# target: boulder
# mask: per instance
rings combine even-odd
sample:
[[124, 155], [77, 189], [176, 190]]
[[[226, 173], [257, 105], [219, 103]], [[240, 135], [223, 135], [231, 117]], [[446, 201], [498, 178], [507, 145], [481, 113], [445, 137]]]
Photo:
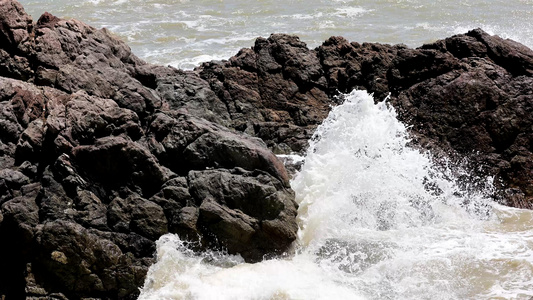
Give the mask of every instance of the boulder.
[[59, 220], [51, 222], [47, 222], [39, 228], [35, 241], [35, 261], [32, 265], [32, 272], [38, 276], [45, 274], [50, 277], [45, 282], [43, 287], [49, 290], [59, 290], [68, 297], [79, 297], [76, 295], [105, 295], [110, 298], [124, 298], [131, 294], [132, 290], [143, 283], [148, 261], [135, 260], [131, 253], [123, 253], [119, 247], [110, 240], [102, 238], [76, 223]]
[[278, 153], [297, 152], [304, 152], [307, 147], [307, 141], [318, 124], [328, 115], [331, 98], [327, 93], [327, 81], [315, 51], [308, 48], [298, 37], [280, 34], [275, 34], [267, 39], [258, 37], [252, 49], [244, 49], [225, 63], [210, 62], [202, 64], [197, 70], [201, 77], [206, 80], [219, 98], [226, 103], [231, 120], [228, 126], [258, 137], [264, 140], [269, 148]]
[[[294, 193], [283, 188], [283, 182], [261, 171], [246, 171], [240, 168], [230, 170], [219, 170], [191, 171], [188, 176], [191, 195], [199, 205], [197, 230], [202, 232], [206, 242], [226, 249], [231, 253], [239, 253], [246, 259], [250, 261], [260, 261], [266, 256], [281, 254], [285, 251], [285, 245], [296, 239], [297, 227], [295, 223], [287, 226], [289, 220], [294, 219], [297, 214], [297, 205], [293, 202]], [[210, 232], [216, 235], [206, 234]]]

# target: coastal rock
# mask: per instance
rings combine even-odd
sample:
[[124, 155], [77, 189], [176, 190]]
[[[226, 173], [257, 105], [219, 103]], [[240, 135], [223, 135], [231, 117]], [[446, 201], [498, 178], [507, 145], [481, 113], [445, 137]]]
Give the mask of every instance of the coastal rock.
[[[233, 121], [229, 126], [262, 138], [273, 152], [287, 154], [294, 152], [303, 153], [314, 130], [329, 110], [329, 106], [342, 99], [335, 96], [356, 89], [363, 89], [374, 95], [377, 102], [389, 97], [389, 102], [399, 112], [399, 118], [410, 126], [414, 146], [431, 150], [436, 159], [447, 157], [453, 163], [472, 171], [470, 177], [462, 179], [476, 188], [483, 188], [486, 176], [493, 176], [496, 187], [495, 198], [504, 204], [525, 208], [533, 208], [533, 170], [530, 166], [532, 151], [531, 135], [533, 120], [531, 113], [532, 93], [531, 88], [533, 51], [516, 42], [489, 35], [479, 28], [464, 34], [458, 35], [413, 49], [400, 45], [350, 42], [341, 37], [331, 37], [315, 50], [308, 50], [295, 36], [273, 35], [267, 39], [258, 39], [253, 49], [244, 49], [226, 62], [203, 63], [196, 71], [209, 83], [220, 99], [230, 104], [228, 110]], [[302, 74], [295, 74], [291, 66], [300, 66]], [[242, 113], [236, 107], [246, 108]], [[470, 162], [464, 167], [464, 161]]]
[[258, 38], [252, 49], [244, 49], [225, 63], [212, 62], [202, 64], [198, 70], [201, 77], [207, 81], [215, 93], [227, 106], [231, 121], [228, 126], [258, 137], [264, 140], [268, 147], [279, 153], [306, 151], [308, 139], [318, 124], [328, 115], [331, 99], [326, 92], [327, 82], [315, 50], [309, 50], [306, 45], [295, 36], [275, 34], [267, 39]]
[[405, 46], [350, 42], [341, 37], [332, 37], [312, 51], [295, 36], [276, 34], [258, 39], [251, 49], [244, 49], [227, 61], [206, 62], [192, 72], [147, 64], [132, 54], [128, 46], [105, 29], [98, 30], [76, 20], [63, 20], [45, 12], [35, 24], [17, 1], [0, 0], [0, 241], [10, 247], [0, 247], [0, 275], [0, 298], [95, 298], [134, 299], [154, 258], [155, 242], [162, 234], [175, 233], [199, 250], [225, 250], [250, 262], [284, 254], [296, 238], [296, 205], [286, 169], [274, 154], [304, 153], [315, 128], [327, 115], [331, 106], [342, 101], [342, 94], [356, 88], [369, 90], [379, 102], [390, 94], [389, 103], [397, 109], [400, 118], [410, 126], [414, 146], [432, 150], [436, 160], [443, 157], [459, 162], [468, 159], [472, 177], [463, 180], [476, 188], [477, 177], [494, 176], [497, 187], [495, 199], [517, 207], [532, 207], [533, 199], [533, 81], [533, 51], [517, 43], [492, 36], [478, 29], [414, 49]]
[[[175, 233], [183, 239], [195, 242], [195, 250], [225, 250], [252, 262], [285, 253], [296, 236], [296, 204], [289, 186], [289, 177], [283, 165], [260, 139], [224, 127], [230, 120], [225, 103], [220, 100], [207, 82], [196, 73], [149, 65], [133, 55], [128, 46], [104, 29], [98, 30], [76, 20], [62, 20], [46, 12], [35, 24], [16, 1], [1, 0], [0, 8], [0, 241], [10, 247], [0, 247], [0, 279], [0, 297], [45, 299], [50, 298], [77, 299], [84, 298], [135, 299], [144, 281], [148, 267], [154, 262], [155, 242], [162, 234]], [[243, 220], [253, 225], [243, 230]], [[213, 202], [217, 209], [208, 209]]]
[[228, 168], [239, 167], [249, 170], [261, 169], [266, 171], [283, 182], [285, 187], [289, 186], [287, 173], [281, 162], [268, 150], [262, 140], [251, 137], [244, 137], [240, 134], [230, 131], [219, 125], [179, 112], [157, 112], [151, 122], [146, 143], [158, 159], [178, 174], [185, 175], [191, 170], [199, 170], [209, 168]]
[[[398, 94], [393, 101], [404, 119], [409, 119], [422, 144], [437, 144], [442, 149], [446, 150], [450, 149], [469, 159], [472, 169], [477, 170], [476, 174], [483, 177], [487, 175], [495, 176], [495, 183], [499, 190], [497, 196], [503, 203], [524, 208], [533, 208], [533, 193], [531, 193], [533, 172], [528, 163], [532, 154], [531, 139], [533, 121], [531, 117], [533, 98], [531, 84], [533, 79], [529, 70], [533, 56], [533, 51], [517, 43], [491, 36], [480, 30], [475, 30], [463, 35], [459, 35], [434, 44], [424, 46], [420, 51], [436, 51], [454, 56], [446, 59], [446, 63], [452, 70], [444, 72], [415, 84]], [[505, 195], [518, 188], [518, 194], [523, 194], [525, 201], [518, 202]], [[465, 50], [465, 44], [474, 39], [471, 50]], [[473, 56], [466, 58], [461, 56], [471, 52]], [[446, 53], [443, 47], [453, 49]]]
[[[226, 249], [231, 253], [238, 253], [252, 261], [261, 261], [264, 256], [282, 254], [284, 245], [296, 239], [297, 224], [288, 222], [296, 217], [297, 211], [297, 205], [293, 202], [294, 193], [283, 188], [283, 182], [273, 178], [264, 172], [256, 171], [246, 171], [239, 168], [231, 170], [221, 170], [191, 171], [188, 176], [190, 187], [191, 195], [196, 201], [200, 202], [198, 218], [199, 228], [207, 242]], [[206, 233], [213, 232], [214, 236]]]
[[104, 291], [109, 298], [123, 298], [131, 293], [131, 289], [142, 284], [146, 265], [139, 265], [140, 261], [133, 259], [133, 255], [122, 253], [119, 247], [109, 240], [101, 238], [76, 223], [60, 220], [52, 222], [47, 222], [38, 230], [35, 244], [36, 248], [36, 259], [32, 265], [34, 274], [46, 274], [51, 277], [46, 282], [45, 288], [55, 290], [61, 290], [63, 294], [68, 295], [92, 294], [97, 295]]

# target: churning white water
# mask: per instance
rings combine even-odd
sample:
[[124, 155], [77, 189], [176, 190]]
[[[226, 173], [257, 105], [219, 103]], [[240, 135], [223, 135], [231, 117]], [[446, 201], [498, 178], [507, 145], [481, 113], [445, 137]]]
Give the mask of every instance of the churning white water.
[[485, 198], [484, 191], [468, 192], [461, 190], [454, 178], [455, 170], [434, 166], [429, 154], [407, 147], [409, 139], [405, 126], [396, 119], [395, 111], [384, 102], [375, 105], [372, 96], [363, 91], [355, 91], [346, 96], [344, 104], [334, 107], [311, 141], [302, 169], [292, 182], [299, 205], [299, 236], [294, 245], [294, 255], [255, 264], [244, 263], [240, 257], [215, 252], [195, 254], [175, 235], [167, 235], [158, 240], [157, 261], [150, 269], [140, 299], [529, 299], [533, 294], [533, 212], [500, 206]]

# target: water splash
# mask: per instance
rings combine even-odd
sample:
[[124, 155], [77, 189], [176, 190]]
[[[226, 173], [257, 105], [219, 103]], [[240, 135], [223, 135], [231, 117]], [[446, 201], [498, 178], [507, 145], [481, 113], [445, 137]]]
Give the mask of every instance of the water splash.
[[408, 147], [409, 138], [406, 126], [397, 121], [395, 111], [384, 102], [375, 104], [372, 96], [363, 91], [355, 91], [346, 96], [343, 104], [333, 108], [330, 114], [314, 135], [303, 167], [292, 183], [299, 203], [299, 239], [294, 245], [296, 254], [290, 258], [269, 260], [256, 264], [246, 264], [238, 257], [217, 253], [194, 253], [174, 235], [163, 236], [158, 242], [157, 263], [152, 266], [140, 299], [485, 299], [497, 297], [527, 299], [533, 295], [533, 212], [503, 207], [493, 203], [481, 193], [462, 190], [454, 178], [455, 170], [435, 166], [429, 154]]
[[344, 104], [333, 108], [329, 116], [317, 130], [313, 136], [305, 163], [301, 171], [292, 183], [300, 206], [300, 239], [306, 245], [311, 241], [316, 241], [323, 237], [351, 234], [354, 228], [374, 230], [398, 230], [413, 227], [418, 227], [444, 221], [445, 214], [435, 206], [451, 205], [455, 210], [465, 206], [467, 211], [475, 211], [484, 216], [490, 215], [490, 201], [478, 193], [465, 194], [454, 181], [450, 170], [435, 167], [428, 153], [422, 153], [418, 150], [407, 147], [409, 140], [406, 126], [397, 120], [395, 110], [384, 101], [374, 105], [374, 99], [364, 91], [355, 91], [346, 96]]

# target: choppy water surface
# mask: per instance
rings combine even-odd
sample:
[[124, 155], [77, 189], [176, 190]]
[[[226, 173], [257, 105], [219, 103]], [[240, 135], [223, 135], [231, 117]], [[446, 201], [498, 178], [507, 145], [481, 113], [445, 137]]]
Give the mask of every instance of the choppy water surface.
[[[318, 128], [301, 171], [291, 183], [299, 204], [299, 237], [294, 246], [295, 254], [287, 258], [252, 264], [243, 263], [240, 257], [214, 253], [195, 254], [174, 235], [166, 235], [158, 241], [157, 263], [152, 266], [140, 298], [145, 299], [459, 299], [528, 299], [533, 296], [533, 212], [499, 206], [483, 196], [485, 191], [467, 192], [460, 189], [454, 179], [455, 170], [434, 166], [428, 154], [407, 147], [408, 138], [405, 126], [397, 121], [395, 111], [383, 103], [375, 105], [371, 96], [361, 90], [349, 94], [345, 103], [334, 108], [325, 122]], [[491, 189], [489, 177], [486, 188]]]
[[533, 0], [493, 0], [489, 1], [475, 0], [394, 0], [261, 0], [257, 1], [227, 0], [83, 0], [77, 1], [55, 0], [21, 0], [27, 11], [36, 18], [46, 10], [57, 16], [77, 18], [97, 27], [107, 27], [127, 41], [137, 55], [150, 62], [184, 68], [191, 68], [203, 61], [228, 58], [241, 48], [252, 46], [256, 36], [266, 37], [273, 33], [289, 33], [297, 35], [311, 47], [317, 46], [332, 35], [341, 35], [352, 41], [365, 42], [401, 43], [414, 47], [475, 28], [480, 27], [491, 33], [514, 39], [533, 47]]

